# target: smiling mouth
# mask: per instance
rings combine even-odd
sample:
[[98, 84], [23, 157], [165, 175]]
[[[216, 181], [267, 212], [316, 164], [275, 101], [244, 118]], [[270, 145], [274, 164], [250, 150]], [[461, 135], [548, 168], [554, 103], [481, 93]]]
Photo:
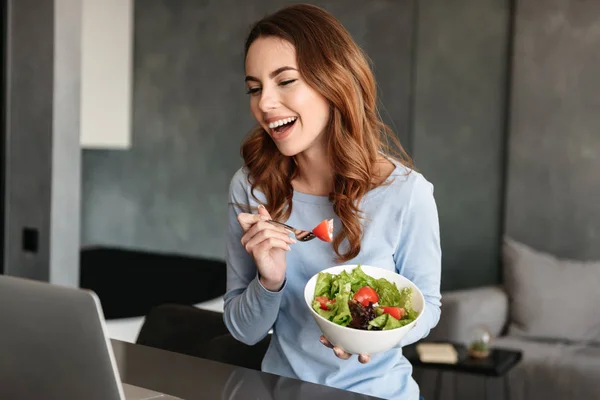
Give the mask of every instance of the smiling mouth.
[[274, 123], [269, 124], [270, 131], [274, 134], [279, 135], [281, 135], [290, 129], [295, 123], [297, 119], [297, 117], [292, 117], [294, 118], [289, 118], [283, 121], [279, 121]]

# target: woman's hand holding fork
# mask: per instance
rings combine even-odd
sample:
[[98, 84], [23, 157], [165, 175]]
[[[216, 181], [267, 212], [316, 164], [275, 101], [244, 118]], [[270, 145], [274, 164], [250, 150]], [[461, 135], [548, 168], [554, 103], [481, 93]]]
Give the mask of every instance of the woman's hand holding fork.
[[259, 274], [261, 284], [268, 290], [272, 291], [276, 291], [280, 290], [285, 279], [286, 265], [286, 252], [290, 250], [290, 245], [297, 241], [291, 237], [286, 229], [268, 222], [271, 218], [267, 210], [262, 205], [258, 207], [258, 214], [244, 213], [238, 214], [238, 221], [244, 232], [241, 242], [245, 249], [253, 258], [256, 264]]

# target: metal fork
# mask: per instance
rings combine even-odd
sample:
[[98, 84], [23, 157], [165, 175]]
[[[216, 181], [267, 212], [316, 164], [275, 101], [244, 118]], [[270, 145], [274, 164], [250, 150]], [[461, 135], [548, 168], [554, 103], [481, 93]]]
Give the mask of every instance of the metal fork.
[[317, 237], [312, 233], [312, 232], [304, 230], [300, 230], [280, 222], [272, 220], [270, 220], [266, 221], [274, 225], [278, 225], [283, 227], [288, 230], [295, 235], [296, 240], [302, 242], [307, 242]]

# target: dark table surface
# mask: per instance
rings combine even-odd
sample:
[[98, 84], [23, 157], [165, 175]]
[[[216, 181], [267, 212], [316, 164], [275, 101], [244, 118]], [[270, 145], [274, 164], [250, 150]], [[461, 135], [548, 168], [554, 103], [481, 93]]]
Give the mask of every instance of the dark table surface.
[[292, 379], [248, 369], [144, 346], [120, 341], [112, 339], [112, 344], [122, 381], [129, 384], [143, 387], [189, 400], [198, 399], [232, 400], [236, 399], [251, 400], [257, 399], [262, 400], [280, 399], [293, 400], [307, 399], [312, 400], [376, 400], [377, 398]]
[[492, 349], [488, 357], [481, 359], [469, 357], [467, 348], [463, 345], [459, 344], [453, 344], [458, 354], [458, 362], [455, 364], [433, 363], [424, 363], [420, 361], [415, 345], [403, 347], [403, 352], [406, 357], [414, 367], [426, 368], [490, 376], [494, 376], [501, 377], [512, 368], [519, 363], [522, 357], [522, 352], [514, 350], [496, 348]]

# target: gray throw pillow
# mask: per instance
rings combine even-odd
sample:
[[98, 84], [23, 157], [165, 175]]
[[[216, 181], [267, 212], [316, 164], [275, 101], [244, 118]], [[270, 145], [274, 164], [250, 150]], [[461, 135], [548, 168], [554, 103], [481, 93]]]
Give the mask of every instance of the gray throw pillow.
[[505, 238], [503, 248], [505, 286], [509, 299], [509, 334], [519, 336], [532, 338], [564, 340], [577, 342], [600, 343], [600, 261], [591, 262], [562, 259], [537, 250], [509, 238]]

